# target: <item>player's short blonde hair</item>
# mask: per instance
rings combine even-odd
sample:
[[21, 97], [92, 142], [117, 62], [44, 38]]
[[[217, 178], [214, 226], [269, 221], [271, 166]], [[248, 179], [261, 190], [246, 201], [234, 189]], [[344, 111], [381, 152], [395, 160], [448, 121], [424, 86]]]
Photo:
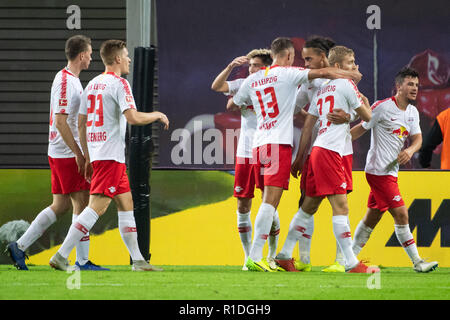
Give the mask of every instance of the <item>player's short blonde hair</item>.
[[120, 40], [107, 40], [102, 43], [100, 49], [100, 55], [102, 60], [105, 65], [110, 65], [114, 64], [115, 58], [119, 53], [122, 50], [126, 47], [126, 43], [124, 41]]
[[354, 51], [351, 49], [344, 46], [334, 46], [329, 50], [328, 59], [330, 66], [334, 66], [335, 63], [341, 64], [345, 56], [349, 55], [353, 55], [354, 57]]
[[257, 57], [261, 59], [264, 65], [271, 65], [272, 63], [271, 51], [268, 49], [253, 49], [247, 54], [247, 58], [250, 60], [251, 59]]

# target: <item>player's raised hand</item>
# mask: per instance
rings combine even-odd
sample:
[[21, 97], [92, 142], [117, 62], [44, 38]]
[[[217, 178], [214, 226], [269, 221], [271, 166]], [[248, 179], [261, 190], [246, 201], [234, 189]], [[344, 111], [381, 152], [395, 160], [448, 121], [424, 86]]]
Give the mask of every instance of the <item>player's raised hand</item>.
[[356, 85], [357, 84], [361, 81], [361, 80], [363, 76], [360, 72], [359, 69], [359, 65], [356, 65], [356, 69], [354, 71], [353, 69], [354, 75], [352, 77], [352, 78]]
[[234, 67], [240, 66], [244, 64], [249, 62], [249, 59], [245, 56], [239, 56], [241, 57], [237, 57], [227, 66], [231, 69], [236, 68]]

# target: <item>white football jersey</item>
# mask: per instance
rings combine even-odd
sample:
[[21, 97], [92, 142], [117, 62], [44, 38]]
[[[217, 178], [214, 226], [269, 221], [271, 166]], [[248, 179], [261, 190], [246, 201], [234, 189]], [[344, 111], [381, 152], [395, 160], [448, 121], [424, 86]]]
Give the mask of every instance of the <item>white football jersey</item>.
[[76, 142], [79, 144], [78, 127], [78, 113], [80, 105], [80, 100], [83, 90], [80, 80], [66, 67], [57, 73], [52, 84], [51, 90], [50, 105], [49, 138], [48, 155], [53, 158], [70, 158], [76, 156], [66, 144], [56, 127], [55, 119], [55, 115], [60, 113], [68, 115], [67, 120], [68, 125], [71, 130]]
[[[318, 89], [324, 82], [328, 81], [328, 79], [317, 78], [319, 79], [314, 79], [308, 83], [301, 85], [297, 92], [295, 105], [295, 109], [294, 113], [298, 113], [303, 109], [309, 104], [310, 104], [313, 99], [314, 94]], [[319, 128], [319, 121], [316, 122], [312, 129], [310, 148], [309, 146], [308, 156], [311, 153], [312, 147], [315, 140], [318, 134]]]
[[235, 104], [242, 107], [247, 105], [250, 99], [257, 116], [257, 125], [253, 142], [253, 148], [268, 144], [282, 144], [293, 145], [293, 117], [295, 105], [296, 92], [299, 85], [308, 82], [308, 77], [309, 69], [294, 67], [282, 67], [276, 65], [259, 70], [247, 77], [236, 94], [233, 99]]
[[83, 93], [80, 110], [80, 114], [87, 115], [87, 141], [89, 152], [91, 162], [98, 160], [113, 160], [121, 163], [125, 163], [125, 138], [127, 122], [123, 112], [131, 108], [136, 109], [134, 98], [127, 80], [111, 72], [107, 72], [97, 76], [88, 83]]
[[318, 135], [313, 145], [337, 152], [342, 156], [348, 154], [348, 149], [351, 145], [351, 139], [349, 123], [339, 124], [334, 124], [327, 120], [327, 114], [333, 111], [334, 108], [339, 108], [350, 114], [356, 109], [363, 105], [362, 99], [356, 86], [352, 80], [344, 79], [337, 79], [324, 82], [314, 95], [313, 99], [308, 112], [317, 117], [319, 122], [319, 130]]
[[[257, 123], [256, 114], [252, 105], [248, 105], [240, 108], [241, 114], [241, 123], [240, 134], [237, 147], [236, 154], [237, 157], [248, 158], [252, 158], [252, 153], [253, 139], [256, 128]], [[237, 93], [245, 78], [242, 78], [231, 81], [226, 81], [229, 87], [229, 91], [224, 94], [228, 95], [233, 96]]]
[[397, 161], [398, 154], [400, 153], [408, 136], [416, 135], [421, 133], [419, 121], [419, 113], [415, 106], [409, 104], [404, 112], [398, 107], [394, 96], [389, 98], [375, 102], [372, 107], [372, 117], [370, 121], [362, 123], [363, 128], [367, 130], [371, 129], [371, 142], [366, 161], [365, 172], [375, 175], [387, 175], [398, 176], [399, 165]]

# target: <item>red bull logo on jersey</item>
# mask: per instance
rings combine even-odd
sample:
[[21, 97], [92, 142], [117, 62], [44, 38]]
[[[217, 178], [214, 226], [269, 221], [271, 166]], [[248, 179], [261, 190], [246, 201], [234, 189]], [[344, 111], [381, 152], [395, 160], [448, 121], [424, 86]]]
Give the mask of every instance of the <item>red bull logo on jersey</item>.
[[400, 138], [404, 138], [408, 137], [409, 133], [405, 127], [401, 126], [400, 127], [400, 128], [393, 130], [392, 133], [396, 135]]

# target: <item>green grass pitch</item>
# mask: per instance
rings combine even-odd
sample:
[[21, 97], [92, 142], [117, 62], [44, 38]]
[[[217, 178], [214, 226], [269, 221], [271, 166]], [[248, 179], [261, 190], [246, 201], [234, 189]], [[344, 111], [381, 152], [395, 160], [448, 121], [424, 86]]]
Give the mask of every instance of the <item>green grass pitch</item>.
[[375, 277], [368, 274], [326, 274], [320, 271], [322, 267], [313, 267], [312, 272], [300, 273], [289, 273], [285, 272], [265, 273], [242, 271], [240, 266], [164, 266], [164, 272], [131, 272], [130, 266], [110, 266], [111, 270], [102, 272], [84, 271], [76, 273], [57, 271], [45, 266], [30, 266], [30, 271], [18, 271], [11, 265], [0, 265], [0, 300], [106, 300], [317, 300], [441, 300], [448, 300], [450, 296], [450, 268], [439, 268], [433, 272], [425, 274], [416, 273], [410, 268], [382, 268], [382, 273]]

